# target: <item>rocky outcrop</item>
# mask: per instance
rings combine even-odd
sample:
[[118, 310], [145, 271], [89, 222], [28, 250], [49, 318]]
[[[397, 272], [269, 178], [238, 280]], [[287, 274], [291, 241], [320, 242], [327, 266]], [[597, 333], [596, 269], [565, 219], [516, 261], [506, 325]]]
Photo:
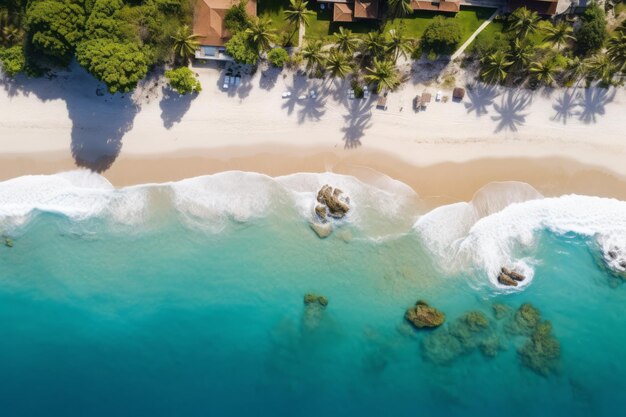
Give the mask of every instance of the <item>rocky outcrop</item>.
[[443, 324], [445, 320], [445, 314], [435, 308], [428, 305], [425, 301], [419, 300], [414, 306], [406, 310], [405, 317], [406, 319], [417, 328], [430, 328], [437, 327]]
[[10, 237], [6, 236], [2, 236], [2, 237], [4, 240], [4, 244], [5, 246], [10, 248], [14, 246], [14, 242], [13, 241]]
[[328, 300], [325, 296], [313, 294], [314, 293], [307, 293], [304, 297], [304, 304], [307, 305], [311, 305], [316, 304], [322, 307], [326, 307], [328, 304]]
[[335, 218], [342, 218], [347, 214], [350, 209], [350, 201], [349, 197], [343, 195], [343, 191], [338, 188], [334, 188], [328, 185], [324, 185], [318, 192], [317, 196], [317, 200], [320, 204], [315, 207], [315, 211], [319, 218], [326, 221], [328, 215], [329, 216]]
[[502, 267], [500, 272], [498, 276], [498, 282], [503, 285], [510, 286], [517, 286], [519, 282], [525, 281], [525, 276], [517, 272], [510, 270], [505, 267]]

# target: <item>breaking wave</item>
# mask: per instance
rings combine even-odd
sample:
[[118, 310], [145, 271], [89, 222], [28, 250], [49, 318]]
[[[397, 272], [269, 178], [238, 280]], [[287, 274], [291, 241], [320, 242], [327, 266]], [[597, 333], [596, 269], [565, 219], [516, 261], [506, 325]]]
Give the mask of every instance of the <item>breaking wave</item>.
[[[517, 183], [501, 183], [484, 187], [470, 203], [459, 203], [438, 208], [423, 216], [413, 225], [442, 266], [450, 272], [471, 268], [479, 268], [493, 286], [502, 287], [497, 281], [498, 273], [503, 266], [515, 269], [528, 277], [518, 288], [522, 288], [532, 281], [534, 271], [532, 258], [516, 255], [524, 249], [534, 248], [539, 231], [545, 230], [558, 234], [574, 233], [594, 239], [597, 243], [608, 266], [615, 272], [622, 273], [626, 270], [626, 202], [613, 199], [588, 196], [572, 195], [550, 198], [544, 198], [529, 185]], [[498, 196], [496, 201], [492, 200], [494, 195]]]

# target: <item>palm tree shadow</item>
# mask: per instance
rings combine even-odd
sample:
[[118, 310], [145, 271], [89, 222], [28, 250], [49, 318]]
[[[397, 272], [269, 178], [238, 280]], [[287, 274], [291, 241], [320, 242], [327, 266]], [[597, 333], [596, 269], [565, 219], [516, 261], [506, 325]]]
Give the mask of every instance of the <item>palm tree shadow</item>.
[[265, 90], [270, 91], [275, 87], [278, 78], [281, 73], [281, 69], [270, 66], [270, 67], [262, 71], [259, 81], [259, 87]]
[[[131, 129], [140, 107], [129, 94], [108, 94], [104, 85], [75, 63], [66, 70], [61, 71], [56, 75], [34, 79], [19, 75], [10, 80], [2, 78], [0, 83], [11, 96], [23, 95], [28, 96], [33, 95], [43, 102], [61, 100], [65, 102], [69, 118], [72, 122], [70, 150], [77, 166], [84, 167], [97, 172], [104, 172], [113, 164], [120, 152], [124, 135]], [[56, 78], [53, 84], [52, 78]]]
[[567, 124], [567, 121], [579, 113], [574, 109], [578, 106], [576, 99], [575, 91], [565, 90], [561, 96], [557, 98], [556, 103], [552, 106], [556, 113], [552, 118], [552, 120], [557, 121], [562, 121], [563, 124]]
[[598, 116], [603, 116], [606, 111], [606, 105], [612, 101], [616, 94], [616, 89], [611, 90], [600, 88], [588, 88], [582, 93], [578, 95], [578, 105], [582, 107], [579, 117], [579, 120], [587, 124], [596, 123]]
[[196, 93], [182, 95], [168, 87], [162, 89], [163, 93], [163, 97], [160, 103], [161, 113], [161, 118], [166, 129], [171, 129], [175, 123], [179, 123], [190, 108], [192, 101], [197, 97]]
[[342, 128], [344, 135], [343, 139], [345, 143], [344, 148], [349, 149], [358, 147], [362, 145], [361, 140], [365, 133], [365, 130], [371, 127], [372, 108], [372, 100], [371, 99], [359, 99], [349, 100], [346, 106], [348, 114], [343, 116], [343, 117], [347, 125]]
[[321, 96], [316, 97], [315, 99], [308, 97], [304, 100], [300, 100], [300, 108], [298, 111], [298, 122], [301, 124], [305, 122], [306, 120], [319, 121], [326, 112], [325, 106], [327, 101]]
[[493, 106], [498, 115], [492, 116], [492, 120], [499, 122], [494, 132], [497, 133], [504, 130], [514, 131], [512, 132], [518, 131], [518, 126], [525, 124], [527, 114], [522, 112], [532, 101], [532, 97], [529, 93], [521, 91], [516, 91], [510, 90], [502, 97], [500, 105], [496, 104]]
[[477, 118], [488, 113], [488, 109], [487, 108], [493, 104], [495, 99], [500, 94], [496, 86], [480, 83], [471, 84], [467, 89], [467, 100], [464, 104], [468, 114], [475, 112]]
[[288, 115], [292, 114], [298, 102], [298, 97], [306, 91], [307, 81], [306, 77], [300, 76], [293, 74], [293, 83], [291, 87], [286, 90], [291, 93], [290, 97], [286, 98], [284, 102], [281, 107], [287, 110]]

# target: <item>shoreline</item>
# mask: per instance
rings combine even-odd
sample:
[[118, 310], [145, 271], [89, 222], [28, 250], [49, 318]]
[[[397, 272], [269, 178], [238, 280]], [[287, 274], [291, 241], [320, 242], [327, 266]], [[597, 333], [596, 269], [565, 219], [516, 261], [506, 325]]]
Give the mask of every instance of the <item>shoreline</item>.
[[[375, 181], [381, 174], [405, 183], [415, 191], [426, 206], [431, 208], [461, 201], [469, 201], [479, 189], [491, 182], [516, 181], [530, 184], [545, 196], [558, 196], [566, 194], [575, 194], [614, 198], [626, 201], [626, 176], [601, 167], [558, 156], [537, 158], [525, 157], [481, 158], [457, 162], [444, 159], [421, 165], [408, 162], [398, 158], [394, 155], [380, 151], [361, 149], [357, 151], [335, 152], [320, 148], [295, 147], [271, 150], [264, 146], [251, 147], [231, 147], [208, 150], [185, 151], [153, 155], [122, 154], [108, 171], [100, 173], [116, 187], [155, 183], [173, 182], [188, 178], [228, 171], [256, 172], [274, 177], [303, 172], [330, 172], [356, 177], [365, 182]], [[73, 159], [62, 152], [44, 154], [36, 153], [0, 157], [0, 181], [25, 175], [49, 174], [78, 169]]]

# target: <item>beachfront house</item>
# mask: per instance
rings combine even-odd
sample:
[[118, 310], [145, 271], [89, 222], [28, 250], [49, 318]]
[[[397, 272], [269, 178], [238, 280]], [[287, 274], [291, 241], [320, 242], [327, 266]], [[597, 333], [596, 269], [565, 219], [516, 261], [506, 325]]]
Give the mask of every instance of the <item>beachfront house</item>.
[[332, 22], [353, 22], [361, 20], [377, 20], [381, 18], [380, 13], [381, 9], [379, 0], [321, 0], [316, 3], [319, 3], [321, 9], [327, 8], [332, 10]]
[[[231, 36], [224, 24], [224, 18], [227, 10], [239, 3], [239, 0], [196, 0], [193, 24], [193, 33], [199, 35], [198, 40], [201, 46], [196, 52], [195, 58], [203, 60], [214, 60], [229, 61], [233, 59], [226, 54], [224, 46]], [[246, 4], [246, 10], [249, 16], [257, 16], [257, 0], [248, 0]]]

